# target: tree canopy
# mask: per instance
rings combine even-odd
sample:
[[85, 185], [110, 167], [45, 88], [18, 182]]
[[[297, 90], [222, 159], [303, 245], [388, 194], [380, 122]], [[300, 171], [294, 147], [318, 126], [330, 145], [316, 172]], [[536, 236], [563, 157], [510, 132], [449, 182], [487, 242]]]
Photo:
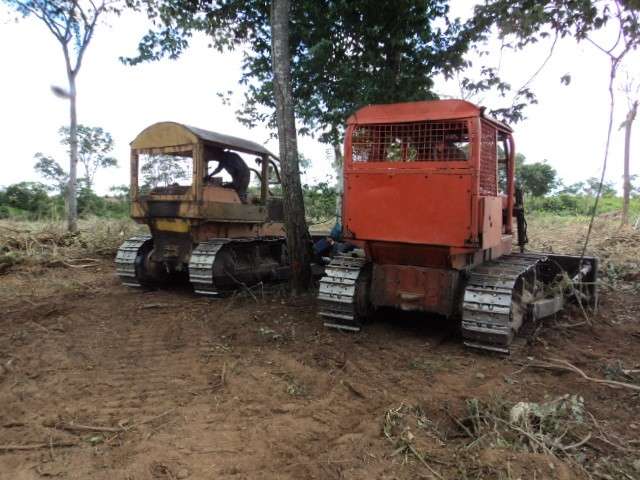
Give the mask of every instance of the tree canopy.
[[[84, 172], [84, 179], [89, 189], [93, 188], [95, 177], [98, 170], [117, 166], [117, 160], [111, 156], [114, 146], [114, 142], [111, 134], [100, 127], [92, 127], [84, 125], [78, 125], [77, 129], [78, 145], [78, 161], [82, 165]], [[69, 146], [71, 140], [69, 127], [65, 126], [59, 130], [62, 144]]]
[[[296, 115], [302, 127], [300, 133], [318, 133], [320, 141], [335, 144], [340, 142], [345, 118], [359, 107], [367, 104], [419, 100], [434, 98], [433, 78], [440, 73], [447, 75], [464, 66], [464, 53], [477, 34], [473, 25], [465, 29], [460, 21], [449, 18], [448, 0], [401, 0], [373, 2], [362, 0], [298, 0], [292, 2], [290, 29], [291, 76]], [[137, 8], [145, 8], [155, 24], [140, 42], [137, 56], [124, 60], [131, 64], [168, 57], [177, 58], [189, 44], [193, 32], [200, 31], [209, 35], [213, 46], [221, 50], [241, 47], [244, 53], [241, 83], [247, 87], [243, 107], [238, 113], [240, 120], [249, 125], [261, 122], [275, 126], [272, 83], [269, 14], [270, 2], [266, 0], [215, 0], [205, 3], [182, 0], [138, 0]]]
[[[118, 166], [116, 159], [110, 155], [114, 148], [114, 144], [111, 134], [100, 127], [92, 127], [78, 124], [77, 128], [78, 150], [78, 159], [84, 170], [84, 177], [79, 179], [83, 187], [92, 191], [97, 170]], [[36, 162], [34, 169], [56, 189], [61, 193], [65, 192], [69, 178], [69, 173], [52, 157], [39, 152], [34, 155]], [[69, 146], [71, 141], [70, 130], [68, 126], [59, 128], [60, 144]]]
[[[465, 25], [465, 30], [475, 32], [477, 36], [471, 48], [481, 57], [488, 57], [491, 53], [486, 42], [495, 31], [501, 43], [501, 48], [519, 51], [530, 45], [545, 41], [549, 42], [549, 53], [540, 66], [534, 66], [532, 76], [523, 84], [515, 88], [500, 78], [500, 68], [484, 64], [475, 79], [470, 72], [465, 72], [460, 80], [461, 88], [465, 95], [472, 95], [492, 89], [509, 102], [503, 107], [492, 106], [491, 113], [502, 120], [513, 123], [525, 119], [525, 109], [538, 100], [532, 83], [552, 56], [559, 39], [567, 37], [588, 42], [611, 57], [612, 67], [616, 68], [627, 52], [638, 48], [640, 41], [639, 13], [640, 7], [638, 0], [486, 0], [474, 8], [474, 15]], [[604, 46], [596, 42], [592, 34], [613, 23], [617, 23], [618, 37], [613, 45]], [[573, 77], [569, 65], [566, 72], [559, 80], [563, 85], [568, 85]]]
[[516, 180], [521, 185], [525, 192], [537, 197], [542, 197], [552, 192], [558, 185], [557, 171], [552, 166], [545, 162], [537, 162], [528, 164], [524, 163], [525, 157], [521, 154], [516, 154]]

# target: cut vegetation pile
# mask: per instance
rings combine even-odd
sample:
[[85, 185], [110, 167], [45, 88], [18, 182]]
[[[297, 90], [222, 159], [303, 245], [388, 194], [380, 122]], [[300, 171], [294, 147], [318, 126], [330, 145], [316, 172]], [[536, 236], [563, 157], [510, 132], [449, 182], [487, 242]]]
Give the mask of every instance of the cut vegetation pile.
[[[596, 219], [590, 239], [586, 254], [598, 257], [600, 261], [601, 278], [605, 285], [617, 285], [620, 280], [635, 282], [640, 281], [640, 231], [629, 226], [621, 228], [619, 216], [610, 214], [603, 214]], [[530, 240], [528, 247], [532, 250], [579, 255], [583, 247], [589, 221], [589, 217], [566, 217], [547, 215], [536, 215], [529, 219], [529, 227], [528, 236]]]
[[[466, 400], [466, 410], [459, 418], [446, 410], [449, 421], [435, 421], [429, 418], [422, 406], [402, 404], [385, 412], [382, 428], [383, 435], [390, 443], [392, 450], [390, 455], [405, 464], [417, 462], [429, 470], [432, 478], [484, 478], [483, 475], [498, 475], [490, 478], [530, 478], [531, 470], [540, 472], [543, 478], [570, 478], [573, 472], [581, 472], [588, 478], [634, 478], [624, 471], [635, 471], [632, 462], [609, 456], [620, 451], [635, 452], [614, 435], [603, 430], [599, 422], [585, 407], [585, 401], [581, 396], [565, 394], [542, 402], [511, 402], [498, 396], [487, 401], [471, 398]], [[594, 450], [601, 455], [593, 456]]]
[[0, 222], [0, 274], [5, 273], [16, 265], [33, 266], [80, 268], [92, 265], [101, 258], [114, 256], [119, 244], [126, 238], [140, 230], [139, 226], [129, 220], [114, 220], [93, 219], [80, 222], [80, 227], [77, 233], [67, 233], [64, 223]]

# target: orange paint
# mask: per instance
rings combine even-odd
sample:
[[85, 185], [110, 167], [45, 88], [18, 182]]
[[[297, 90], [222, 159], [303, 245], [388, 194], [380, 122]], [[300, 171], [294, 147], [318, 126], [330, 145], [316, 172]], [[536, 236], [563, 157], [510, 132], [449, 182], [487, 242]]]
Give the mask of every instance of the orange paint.
[[[482, 262], [484, 257], [503, 251], [511, 241], [515, 167], [515, 155], [511, 129], [506, 125], [483, 115], [485, 110], [463, 100], [439, 100], [419, 102], [368, 106], [357, 111], [348, 119], [345, 140], [343, 222], [345, 237], [362, 247], [375, 265], [400, 265], [404, 267], [377, 271], [393, 273], [394, 281], [385, 281], [380, 273], [375, 289], [379, 297], [374, 303], [399, 305], [400, 285], [409, 292], [424, 287], [424, 297], [412, 301], [429, 311], [430, 298], [438, 304], [438, 312], [449, 311], [437, 291], [444, 285], [438, 273], [424, 268], [436, 268], [445, 272], [467, 268]], [[503, 153], [502, 162], [498, 155], [498, 149]], [[403, 266], [419, 269], [413, 272]], [[443, 279], [452, 278], [443, 272]]]

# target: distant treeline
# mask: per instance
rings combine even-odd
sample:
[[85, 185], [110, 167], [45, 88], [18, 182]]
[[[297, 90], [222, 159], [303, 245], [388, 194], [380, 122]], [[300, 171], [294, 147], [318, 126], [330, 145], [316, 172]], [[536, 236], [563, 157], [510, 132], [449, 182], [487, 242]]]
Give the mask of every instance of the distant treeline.
[[[50, 220], [55, 221], [65, 219], [65, 204], [64, 195], [60, 193], [51, 195], [50, 188], [40, 182], [21, 182], [0, 189], [0, 218], [9, 218], [19, 220]], [[99, 196], [86, 186], [78, 190], [78, 210], [81, 217], [89, 217], [93, 216], [109, 218], [126, 218], [129, 214], [128, 189], [124, 187], [117, 187], [112, 189], [114, 195], [104, 196]]]
[[[46, 185], [36, 182], [21, 182], [0, 189], [0, 218], [10, 218], [18, 220], [60, 220], [64, 218], [65, 207], [63, 194], [52, 194]], [[540, 197], [528, 192], [525, 199], [525, 208], [528, 213], [545, 212], [562, 215], [590, 215], [594, 206], [595, 188], [587, 188], [575, 193], [567, 193], [566, 188]], [[112, 187], [110, 195], [100, 197], [87, 187], [80, 188], [78, 197], [79, 215], [83, 217], [126, 218], [129, 214], [128, 188], [124, 186]], [[335, 218], [337, 193], [335, 186], [323, 182], [315, 185], [304, 185], [303, 189], [307, 218], [312, 223], [331, 221]], [[599, 203], [598, 213], [622, 211], [622, 200], [610, 186], [606, 185]], [[640, 196], [636, 195], [631, 199], [630, 212], [632, 216], [640, 216]]]
[[[48, 220], [57, 221], [65, 218], [65, 202], [63, 193], [52, 194], [51, 187], [39, 182], [21, 182], [5, 187], [0, 187], [0, 219], [31, 220]], [[80, 217], [126, 218], [129, 214], [128, 188], [124, 186], [112, 187], [109, 196], [99, 196], [86, 186], [81, 186], [78, 192], [78, 209]], [[323, 182], [315, 185], [304, 185], [303, 190], [308, 220], [314, 223], [332, 220], [335, 216], [337, 191], [335, 187]]]

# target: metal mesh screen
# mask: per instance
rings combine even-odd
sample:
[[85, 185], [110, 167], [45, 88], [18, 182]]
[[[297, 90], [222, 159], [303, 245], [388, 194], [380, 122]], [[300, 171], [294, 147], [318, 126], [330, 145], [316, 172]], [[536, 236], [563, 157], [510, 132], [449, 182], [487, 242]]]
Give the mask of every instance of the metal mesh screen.
[[432, 161], [463, 161], [468, 159], [469, 153], [469, 136], [466, 120], [448, 120], [446, 121], [431, 121], [393, 124], [383, 124], [361, 125], [355, 128], [352, 135], [352, 162], [399, 162]]
[[481, 142], [480, 175], [480, 195], [497, 196], [497, 156], [496, 133], [496, 129], [486, 122], [482, 122]]

